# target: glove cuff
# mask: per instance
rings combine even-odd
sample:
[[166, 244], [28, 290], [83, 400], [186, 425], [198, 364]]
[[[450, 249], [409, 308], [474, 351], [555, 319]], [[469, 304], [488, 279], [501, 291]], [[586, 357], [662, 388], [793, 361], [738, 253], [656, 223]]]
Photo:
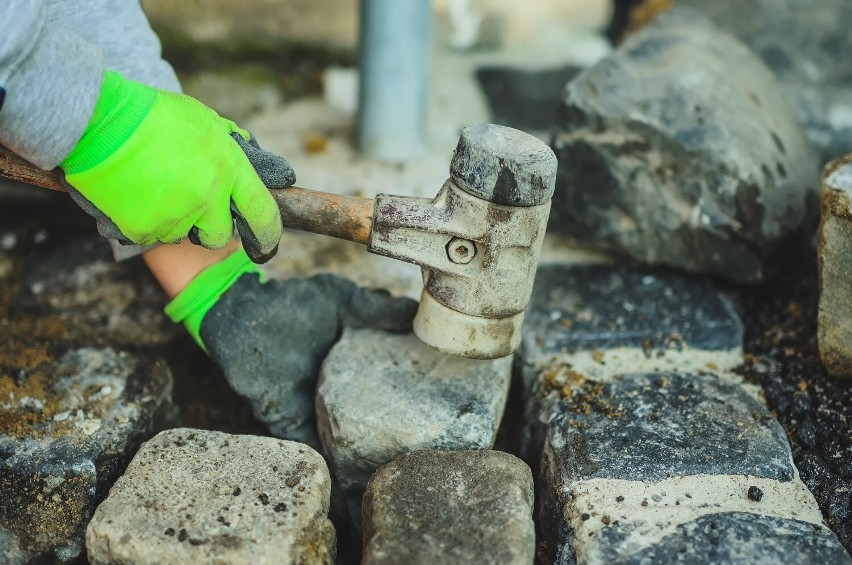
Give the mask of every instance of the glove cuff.
[[72, 151], [60, 165], [66, 175], [80, 173], [102, 162], [115, 152], [134, 132], [145, 118], [156, 101], [157, 91], [140, 83], [124, 79], [119, 73], [105, 71], [101, 90], [90, 121], [80, 140]]
[[223, 294], [244, 274], [251, 273], [260, 275], [255, 265], [246, 254], [244, 250], [240, 249], [221, 261], [201, 271], [165, 308], [166, 315], [175, 323], [183, 323], [189, 333], [202, 349], [207, 350], [200, 336], [201, 323], [206, 315], [212, 308]]

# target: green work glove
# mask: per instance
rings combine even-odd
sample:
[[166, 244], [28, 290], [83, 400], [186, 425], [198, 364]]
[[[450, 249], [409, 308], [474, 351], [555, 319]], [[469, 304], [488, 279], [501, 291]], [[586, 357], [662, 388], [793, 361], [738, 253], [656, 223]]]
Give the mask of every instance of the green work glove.
[[193, 242], [209, 248], [220, 248], [232, 240], [235, 220], [245, 248], [254, 261], [262, 262], [274, 255], [282, 232], [281, 214], [266, 187], [284, 188], [295, 182], [295, 174], [285, 159], [261, 150], [250, 134], [191, 97], [159, 90], [124, 78], [116, 73], [106, 71], [101, 92], [89, 124], [79, 142], [61, 165], [72, 196], [85, 210], [96, 218], [102, 235], [127, 243], [145, 245], [158, 242], [175, 243], [188, 236]]
[[265, 423], [274, 435], [319, 447], [315, 426], [314, 396], [320, 366], [344, 327], [369, 327], [391, 331], [409, 331], [418, 304], [411, 299], [394, 297], [385, 291], [363, 289], [347, 279], [328, 274], [302, 279], [263, 282], [256, 268], [241, 250], [219, 263], [205, 269], [166, 307], [166, 313], [175, 322], [184, 324], [189, 332], [219, 365], [232, 388], [250, 402], [256, 417]]

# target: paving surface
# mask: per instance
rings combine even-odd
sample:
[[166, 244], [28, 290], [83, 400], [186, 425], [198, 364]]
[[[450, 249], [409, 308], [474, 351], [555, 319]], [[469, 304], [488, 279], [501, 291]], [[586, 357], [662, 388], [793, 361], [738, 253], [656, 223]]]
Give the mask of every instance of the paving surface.
[[742, 327], [730, 297], [701, 280], [678, 275], [627, 270], [609, 266], [542, 267], [534, 291], [521, 354], [527, 416], [526, 457], [537, 466], [542, 541], [539, 557], [545, 561], [593, 563], [684, 560], [690, 555], [705, 555], [712, 563], [737, 558], [760, 562], [784, 553], [797, 554], [806, 561], [826, 559], [845, 563], [850, 560], [837, 537], [826, 526], [815, 499], [798, 476], [784, 431], [764, 405], [760, 389], [731, 371], [742, 362]]
[[66, 196], [39, 190], [0, 187], [0, 332], [4, 337], [0, 342], [0, 501], [0, 561], [13, 563], [40, 560], [73, 561], [82, 551], [85, 526], [140, 444], [163, 426], [183, 423], [244, 432], [262, 430], [243, 401], [233, 393], [203, 353], [161, 314], [166, 298], [140, 262], [114, 264], [108, 245], [93, 231], [90, 220]]
[[[530, 312], [520, 381], [509, 399], [501, 437], [523, 427], [524, 441], [497, 441], [498, 445], [524, 452], [539, 485], [539, 556], [544, 562], [751, 561], [849, 562], [841, 545], [852, 551], [852, 390], [846, 382], [829, 379], [820, 365], [816, 345], [817, 276], [814, 250], [806, 248], [783, 258], [780, 279], [747, 293], [722, 293], [711, 282], [664, 272], [593, 267], [542, 270], [539, 301], [550, 305]], [[0, 506], [0, 560], [23, 561], [37, 556], [68, 561], [81, 551], [82, 527], [135, 448], [121, 442], [95, 476], [84, 466], [69, 471], [66, 463], [90, 455], [76, 447], [46, 475], [39, 475], [38, 437], [8, 441], [7, 415], [50, 416], [41, 431], [64, 429], [85, 435], [96, 428], [95, 410], [60, 410], [25, 391], [46, 368], [70, 367], [65, 377], [86, 374], [85, 367], [101, 367], [112, 380], [129, 366], [156, 376], [161, 358], [174, 377], [173, 395], [180, 425], [259, 435], [267, 433], [202, 352], [160, 314], [165, 299], [139, 261], [115, 266], [84, 215], [61, 195], [0, 189], [0, 329], [7, 338], [0, 345], [0, 404], [17, 403], [0, 417], [0, 463], [33, 470], [34, 488], [0, 479], [17, 496], [15, 506]], [[367, 162], [352, 150], [353, 115], [329, 101], [309, 99], [279, 107], [281, 93], [258, 87], [236, 91], [228, 87], [229, 77], [195, 77], [198, 95], [215, 90], [268, 148], [287, 156], [298, 170], [300, 186], [371, 197], [380, 191], [432, 197], [448, 175], [449, 160], [462, 123], [490, 119], [474, 68], [523, 69], [541, 73], [589, 63], [604, 53], [593, 43], [566, 57], [569, 49], [438, 55], [431, 107], [432, 115], [448, 117], [430, 122], [431, 151], [414, 163], [394, 165]], [[332, 271], [349, 275], [359, 282], [418, 297], [422, 279], [415, 267], [366, 254], [360, 245], [290, 232], [267, 272], [278, 278]], [[502, 381], [457, 419], [480, 417], [485, 448], [492, 441], [506, 389]], [[606, 262], [549, 237], [543, 260]], [[81, 395], [92, 407], [119, 394], [102, 383]], [[400, 377], [409, 345], [381, 353], [380, 358], [401, 363], [390, 374]], [[357, 473], [362, 489], [372, 470], [410, 449], [405, 446]], [[440, 492], [430, 499], [442, 511], [464, 503]], [[188, 530], [183, 543], [179, 527], [174, 536], [187, 550], [205, 548]], [[428, 486], [462, 484], [468, 476], [436, 476]], [[418, 475], [404, 474], [410, 479], [398, 494], [415, 496]], [[508, 551], [524, 556], [529, 538], [523, 536]], [[340, 559], [357, 561], [357, 550], [347, 547]], [[56, 517], [58, 508], [65, 512], [61, 524], [43, 517]], [[527, 511], [527, 498], [520, 492], [517, 505]], [[316, 76], [307, 91], [319, 92]]]

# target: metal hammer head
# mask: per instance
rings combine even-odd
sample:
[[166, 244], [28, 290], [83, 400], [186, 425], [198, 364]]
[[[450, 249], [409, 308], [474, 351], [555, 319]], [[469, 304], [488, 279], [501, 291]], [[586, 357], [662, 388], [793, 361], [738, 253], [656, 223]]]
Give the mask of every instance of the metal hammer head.
[[383, 195], [377, 196], [370, 251], [419, 264], [423, 269], [424, 286], [419, 309], [414, 321], [414, 332], [423, 341], [441, 352], [479, 359], [497, 358], [511, 354], [520, 342], [524, 311], [530, 296], [554, 190], [557, 161], [551, 149], [539, 139], [515, 129], [491, 124], [476, 124], [463, 130], [450, 166], [450, 176], [434, 200]]

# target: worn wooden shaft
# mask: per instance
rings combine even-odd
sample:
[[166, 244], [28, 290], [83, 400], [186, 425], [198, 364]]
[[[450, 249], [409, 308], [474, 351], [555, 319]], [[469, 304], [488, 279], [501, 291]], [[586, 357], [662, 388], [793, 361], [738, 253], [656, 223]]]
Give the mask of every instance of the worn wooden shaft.
[[281, 212], [285, 228], [321, 234], [364, 244], [368, 243], [372, 229], [374, 209], [374, 200], [369, 198], [332, 194], [296, 187], [289, 187], [282, 189], [270, 189], [271, 193], [275, 199]]
[[60, 174], [57, 170], [49, 171], [45, 171], [28, 162], [1, 145], [0, 146], [0, 176], [19, 182], [48, 189], [60, 191], [65, 191], [63, 185], [60, 181]]
[[[326, 235], [360, 243], [367, 244], [372, 229], [374, 206], [374, 199], [325, 193], [297, 187], [289, 187], [284, 189], [271, 189], [270, 191], [278, 205], [286, 228]], [[0, 177], [52, 190], [65, 191], [59, 170], [43, 171], [0, 145]]]

